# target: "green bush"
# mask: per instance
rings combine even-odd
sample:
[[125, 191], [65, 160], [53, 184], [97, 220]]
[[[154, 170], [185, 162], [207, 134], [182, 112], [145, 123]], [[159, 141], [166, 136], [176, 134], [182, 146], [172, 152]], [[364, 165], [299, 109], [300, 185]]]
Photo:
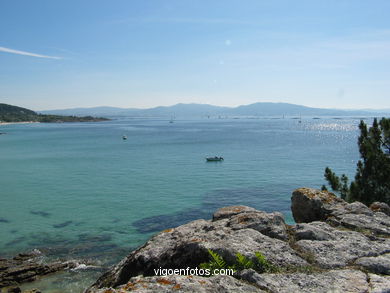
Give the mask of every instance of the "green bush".
[[209, 269], [212, 273], [216, 269], [232, 269], [236, 271], [247, 269], [253, 269], [260, 273], [275, 273], [280, 271], [279, 268], [273, 265], [267, 261], [263, 254], [259, 252], [255, 252], [255, 258], [251, 259], [239, 253], [236, 254], [236, 260], [232, 263], [228, 263], [224, 260], [222, 256], [212, 250], [208, 249], [210, 260], [209, 262], [200, 264], [199, 267], [203, 269]]

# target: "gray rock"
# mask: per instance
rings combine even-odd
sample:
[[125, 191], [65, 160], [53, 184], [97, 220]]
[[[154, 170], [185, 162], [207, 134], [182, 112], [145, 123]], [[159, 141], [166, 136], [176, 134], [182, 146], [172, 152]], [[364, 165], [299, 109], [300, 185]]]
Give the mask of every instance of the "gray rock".
[[369, 208], [373, 211], [376, 212], [381, 212], [387, 215], [388, 216], [390, 216], [390, 208], [388, 204], [381, 202], [375, 202], [371, 204]]
[[348, 213], [342, 214], [336, 215], [338, 216], [328, 218], [328, 221], [331, 225], [344, 227], [349, 229], [379, 236], [390, 236], [390, 217], [381, 212], [376, 212], [372, 215], [362, 214], [352, 214]]
[[337, 268], [346, 266], [350, 264], [358, 258], [369, 256], [378, 256], [378, 255], [390, 252], [390, 239], [378, 238], [373, 238], [371, 239], [360, 233], [353, 231], [344, 231], [334, 228], [323, 222], [315, 222], [304, 225], [303, 233], [301, 232], [300, 225], [295, 229], [298, 231], [298, 235], [302, 240], [297, 241], [295, 244], [300, 250], [311, 256], [317, 265], [322, 268]]
[[280, 239], [286, 241], [288, 240], [288, 236], [287, 229], [285, 224], [283, 215], [277, 212], [271, 213], [267, 213], [259, 211], [255, 211], [251, 212], [248, 212], [237, 214], [231, 217], [228, 223], [228, 226], [235, 230], [250, 228], [260, 232], [265, 235], [274, 238]]
[[352, 202], [354, 203], [350, 203], [344, 206], [343, 209], [336, 210], [332, 213], [335, 215], [339, 212], [341, 212], [341, 214], [346, 213], [353, 214], [357, 214], [361, 215], [362, 214], [366, 215], [371, 216], [373, 215], [373, 211], [369, 209], [366, 205], [360, 202]]
[[62, 262], [58, 262], [44, 263], [41, 258], [42, 256], [39, 251], [35, 250], [29, 253], [22, 253], [18, 255], [11, 259], [0, 259], [0, 288], [8, 286], [13, 286], [21, 284], [21, 283], [34, 281], [37, 277], [60, 271], [73, 268], [77, 266], [78, 264], [72, 261]]
[[231, 206], [227, 207], [224, 207], [217, 210], [213, 215], [213, 221], [222, 220], [220, 219], [230, 218], [231, 216], [239, 214], [245, 212], [249, 212], [256, 211], [255, 209], [250, 207], [244, 206]]
[[[381, 204], [369, 208], [363, 204], [356, 202], [349, 204], [330, 193], [308, 188], [302, 188], [294, 191], [292, 198], [292, 208], [294, 219], [299, 223], [292, 226], [286, 225], [281, 213], [265, 213], [246, 206], [238, 206], [222, 208], [215, 212], [212, 221], [199, 220], [171, 229], [163, 231], [152, 238], [144, 245], [131, 253], [117, 265], [102, 276], [85, 292], [125, 292], [132, 290], [139, 292], [170, 292], [176, 289], [182, 292], [258, 292], [262, 290], [270, 292], [388, 292], [390, 277], [375, 275], [380, 274], [389, 274], [390, 236], [390, 217], [385, 214], [386, 207]], [[154, 270], [159, 268], [176, 269], [196, 268], [200, 264], [209, 260], [208, 248], [215, 251], [229, 263], [235, 262], [237, 252], [253, 259], [255, 252], [261, 252], [271, 264], [277, 265], [280, 269], [278, 274], [260, 274], [252, 270], [245, 270], [237, 272], [234, 277], [218, 276], [209, 278], [176, 276], [157, 277]], [[376, 274], [366, 274], [367, 270]], [[300, 272], [315, 272], [310, 274]]]
[[291, 199], [292, 203], [291, 207], [294, 219], [298, 223], [308, 223], [314, 221], [325, 221], [336, 209], [341, 209], [348, 204], [336, 196], [332, 193], [325, 191], [321, 191], [316, 189], [308, 188], [299, 188], [293, 192]]
[[325, 223], [321, 222], [313, 222], [309, 224], [304, 223], [293, 226], [292, 231], [294, 232], [295, 236], [295, 240], [299, 241], [300, 240], [315, 240], [319, 241], [332, 240], [336, 240], [337, 236], [333, 233], [335, 231], [330, 226]]
[[220, 275], [207, 278], [196, 276], [176, 276], [171, 276], [136, 277], [130, 279], [128, 283], [119, 287], [118, 289], [107, 288], [94, 290], [93, 292], [99, 293], [114, 293], [137, 292], [176, 292], [174, 291], [183, 292], [215, 293], [230, 292], [244, 293], [257, 292], [266, 292], [258, 288], [249, 284], [236, 279], [233, 277]]
[[371, 293], [390, 293], [390, 277], [388, 276], [381, 276], [373, 274], [368, 274], [368, 277], [371, 288]]
[[287, 274], [259, 274], [252, 270], [244, 270], [239, 275], [240, 278], [256, 285], [260, 288], [268, 292], [275, 293], [285, 293], [298, 292], [302, 293], [341, 292], [362, 292], [369, 292], [369, 284], [367, 281], [366, 274], [357, 270], [334, 270], [322, 273], [308, 274], [299, 273]]
[[[292, 249], [287, 242], [267, 236], [251, 228], [233, 229], [229, 226], [229, 222], [235, 215], [230, 219], [224, 218], [214, 221], [199, 220], [171, 229], [166, 230], [155, 236], [144, 245], [132, 253], [124, 259], [114, 268], [101, 277], [90, 289], [94, 290], [98, 288], [109, 287], [116, 287], [126, 283], [130, 278], [138, 275], [153, 276], [155, 268], [179, 268], [196, 267], [201, 263], [209, 261], [208, 249], [215, 251], [224, 257], [226, 261], [234, 262], [238, 252], [248, 257], [254, 258], [255, 252], [262, 252], [270, 262], [276, 265], [287, 265], [298, 266], [307, 265], [307, 262], [299, 256], [297, 252]], [[255, 226], [255, 221], [251, 223]]]
[[370, 233], [379, 236], [390, 236], [390, 217], [380, 211], [386, 211], [386, 204], [382, 203], [378, 203], [372, 207], [377, 210], [374, 212], [361, 202], [347, 203], [330, 192], [307, 188], [301, 188], [294, 191], [292, 197], [292, 210], [294, 219], [298, 223], [307, 223], [317, 221], [326, 221], [334, 226], [339, 226], [356, 231]]
[[374, 257], [366, 257], [360, 258], [354, 263], [367, 270], [373, 273], [381, 274], [390, 275], [390, 253]]

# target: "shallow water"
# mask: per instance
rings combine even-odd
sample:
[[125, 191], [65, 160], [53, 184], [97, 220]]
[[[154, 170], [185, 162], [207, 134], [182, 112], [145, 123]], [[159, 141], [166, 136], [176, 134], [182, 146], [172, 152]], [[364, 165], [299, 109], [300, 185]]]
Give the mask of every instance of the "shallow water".
[[[240, 204], [249, 205], [265, 211], [281, 211], [291, 223], [290, 198], [293, 189], [304, 186], [319, 188], [324, 182], [323, 177], [324, 167], [329, 166], [339, 174], [353, 175], [358, 157], [357, 140], [359, 120], [350, 118], [336, 119], [329, 118], [313, 119], [306, 118], [300, 123], [293, 119], [230, 119], [176, 120], [174, 124], [164, 120], [140, 119], [126, 119], [95, 123], [0, 125], [0, 131], [8, 134], [0, 136], [0, 255], [8, 255], [32, 248], [40, 248], [46, 253], [54, 257], [72, 257], [96, 259], [103, 264], [109, 264], [124, 256], [131, 249], [141, 244], [157, 231], [199, 218], [210, 218], [214, 210], [222, 206]], [[205, 156], [221, 155], [226, 159], [222, 162], [205, 162]], [[122, 141], [122, 135], [127, 135], [128, 139]]]

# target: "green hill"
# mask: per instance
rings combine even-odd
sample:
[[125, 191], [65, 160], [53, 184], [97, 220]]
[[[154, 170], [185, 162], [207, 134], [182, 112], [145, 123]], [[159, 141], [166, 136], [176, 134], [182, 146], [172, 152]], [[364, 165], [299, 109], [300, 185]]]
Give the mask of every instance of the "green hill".
[[106, 118], [87, 116], [81, 117], [71, 116], [53, 115], [39, 114], [31, 110], [24, 108], [16, 106], [0, 103], [0, 122], [42, 122], [49, 123], [72, 122], [92, 122], [110, 120]]

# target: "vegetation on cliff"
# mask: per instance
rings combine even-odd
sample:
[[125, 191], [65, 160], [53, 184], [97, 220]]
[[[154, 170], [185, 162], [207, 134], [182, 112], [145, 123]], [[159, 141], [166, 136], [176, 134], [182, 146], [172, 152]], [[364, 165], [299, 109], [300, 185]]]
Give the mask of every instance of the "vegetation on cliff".
[[0, 122], [44, 122], [48, 123], [63, 122], [92, 122], [110, 120], [106, 118], [98, 118], [90, 116], [81, 117], [73, 116], [50, 115], [40, 114], [28, 109], [11, 105], [5, 104], [0, 103]]
[[[360, 134], [358, 142], [361, 159], [357, 162], [357, 168], [355, 178], [350, 184], [347, 176], [343, 173], [340, 178], [327, 166], [324, 175], [332, 190], [338, 192], [342, 198], [350, 202], [359, 201], [367, 205], [377, 201], [385, 202], [390, 205], [390, 118], [382, 118], [379, 123], [375, 118], [372, 125], [369, 129], [363, 120], [359, 123]], [[327, 186], [323, 186], [324, 191]]]

